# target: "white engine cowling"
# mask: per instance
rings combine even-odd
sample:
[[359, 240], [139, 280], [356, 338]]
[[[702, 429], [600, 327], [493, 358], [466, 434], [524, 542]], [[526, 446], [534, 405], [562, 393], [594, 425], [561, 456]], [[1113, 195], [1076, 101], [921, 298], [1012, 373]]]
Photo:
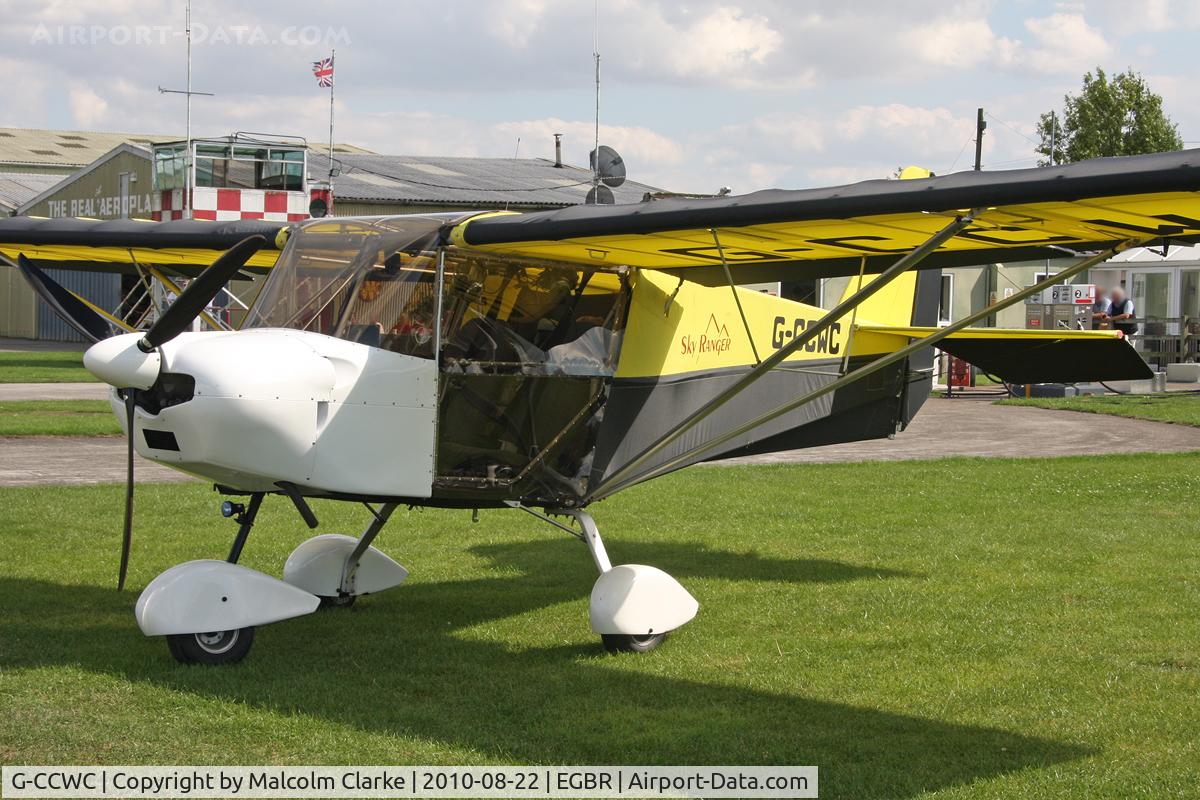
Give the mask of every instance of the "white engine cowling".
[[601, 574], [592, 589], [589, 612], [592, 630], [599, 634], [649, 635], [671, 631], [690, 621], [698, 611], [698, 601], [675, 579], [664, 571], [651, 566], [630, 564], [617, 566]]
[[[339, 534], [323, 534], [306, 540], [295, 549], [285, 563], [283, 575], [286, 582], [315, 595], [331, 597], [339, 595], [344, 566], [357, 542], [355, 538]], [[406, 569], [381, 551], [372, 546], [363, 551], [354, 575], [352, 596], [377, 593], [401, 584], [409, 576]]]
[[271, 576], [239, 565], [217, 560], [196, 560], [177, 565], [157, 576], [144, 590], [137, 601], [135, 613], [140, 630], [148, 636], [217, 632], [267, 624], [308, 614], [316, 610], [320, 602], [318, 597]]

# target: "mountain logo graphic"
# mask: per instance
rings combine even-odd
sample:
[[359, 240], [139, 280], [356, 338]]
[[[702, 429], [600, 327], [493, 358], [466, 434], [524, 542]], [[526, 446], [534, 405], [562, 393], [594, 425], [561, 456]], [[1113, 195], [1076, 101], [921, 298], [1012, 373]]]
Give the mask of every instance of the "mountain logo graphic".
[[715, 316], [715, 314], [711, 314], [705, 331], [706, 335], [715, 331], [718, 336], [722, 338], [729, 338], [729, 333], [726, 325], [720, 323]]

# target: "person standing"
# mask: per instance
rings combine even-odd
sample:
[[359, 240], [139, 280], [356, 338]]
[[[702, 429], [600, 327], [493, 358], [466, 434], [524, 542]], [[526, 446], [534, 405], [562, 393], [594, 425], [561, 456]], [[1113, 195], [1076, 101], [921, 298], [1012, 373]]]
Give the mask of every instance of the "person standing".
[[1108, 318], [1112, 327], [1123, 332], [1127, 337], [1135, 335], [1139, 326], [1134, 321], [1136, 311], [1132, 299], [1126, 297], [1124, 290], [1116, 286], [1111, 292]]
[[1108, 328], [1108, 323], [1111, 307], [1111, 302], [1104, 289], [1098, 289], [1092, 307], [1092, 328], [1097, 330]]

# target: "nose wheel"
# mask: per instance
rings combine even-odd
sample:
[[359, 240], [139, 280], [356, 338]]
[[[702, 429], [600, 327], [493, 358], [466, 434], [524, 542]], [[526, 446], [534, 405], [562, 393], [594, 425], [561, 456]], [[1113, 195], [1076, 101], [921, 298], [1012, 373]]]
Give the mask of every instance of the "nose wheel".
[[166, 640], [171, 653], [179, 663], [192, 664], [217, 665], [235, 663], [243, 659], [250, 649], [254, 639], [255, 627], [246, 627], [231, 630], [203, 633], [169, 635]]

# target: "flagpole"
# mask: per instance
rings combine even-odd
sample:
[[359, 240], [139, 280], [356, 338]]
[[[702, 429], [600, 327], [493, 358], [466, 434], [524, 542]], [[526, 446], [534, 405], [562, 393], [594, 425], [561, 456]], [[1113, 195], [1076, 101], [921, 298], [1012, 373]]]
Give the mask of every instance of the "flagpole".
[[329, 151], [328, 149], [329, 165], [329, 171], [328, 178], [330, 190], [332, 196], [334, 164], [333, 156], [334, 148], [334, 86], [336, 82], [335, 59], [336, 51], [331, 49], [330, 67], [331, 71], [330, 98]]

